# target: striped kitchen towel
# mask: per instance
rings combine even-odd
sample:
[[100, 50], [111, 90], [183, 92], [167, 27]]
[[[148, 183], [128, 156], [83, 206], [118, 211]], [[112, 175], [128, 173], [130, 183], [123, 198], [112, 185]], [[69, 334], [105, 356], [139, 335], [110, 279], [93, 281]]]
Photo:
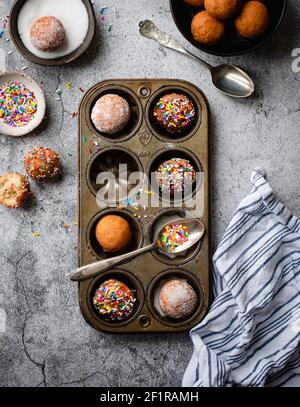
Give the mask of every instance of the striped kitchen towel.
[[300, 220], [294, 216], [276, 199], [270, 186], [260, 171], [253, 171], [251, 179], [253, 190], [240, 204], [213, 258], [214, 266], [214, 289], [215, 299], [209, 313], [203, 321], [190, 332], [194, 347], [194, 352], [183, 379], [183, 386], [223, 387], [228, 386], [300, 386], [300, 275]]

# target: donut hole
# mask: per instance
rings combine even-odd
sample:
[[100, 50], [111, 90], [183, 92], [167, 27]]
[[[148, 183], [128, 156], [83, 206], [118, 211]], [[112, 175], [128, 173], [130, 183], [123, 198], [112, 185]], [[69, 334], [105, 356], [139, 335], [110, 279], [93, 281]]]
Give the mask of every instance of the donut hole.
[[[153, 250], [151, 253], [154, 258], [160, 262], [168, 265], [175, 266], [187, 263], [190, 261], [192, 261], [202, 248], [203, 240], [202, 238], [199, 242], [186, 251], [181, 255], [168, 255], [159, 250]], [[187, 218], [187, 213], [185, 210], [173, 209], [166, 209], [157, 215], [153, 220], [149, 227], [147, 236], [150, 244], [155, 241], [158, 233], [162, 226], [169, 222], [170, 223], [176, 219], [183, 218]]]
[[[87, 239], [89, 247], [93, 255], [99, 260], [103, 260], [134, 251], [142, 247], [143, 243], [143, 238], [142, 227], [139, 221], [127, 210], [112, 209], [108, 209], [102, 211], [92, 219], [87, 229]], [[122, 251], [117, 253], [113, 253], [105, 252], [101, 246], [96, 238], [96, 229], [97, 225], [102, 218], [108, 215], [115, 215], [120, 216], [126, 220], [129, 224], [132, 232], [132, 238], [130, 244]]]
[[[88, 306], [91, 312], [95, 318], [101, 321], [104, 325], [117, 326], [127, 325], [135, 319], [136, 319], [140, 312], [144, 303], [145, 295], [142, 286], [140, 282], [134, 275], [129, 272], [122, 270], [113, 270], [103, 273], [99, 276], [92, 280], [89, 289], [87, 293], [88, 297]], [[131, 289], [136, 300], [134, 304], [133, 310], [129, 316], [121, 321], [111, 321], [100, 314], [95, 307], [93, 301], [94, 296], [96, 292], [102, 284], [110, 279], [114, 279], [123, 283], [130, 289]]]
[[[184, 325], [189, 323], [193, 320], [198, 317], [203, 310], [204, 302], [204, 291], [202, 285], [195, 275], [191, 273], [184, 270], [170, 269], [159, 274], [151, 283], [149, 287], [147, 296], [148, 302], [148, 306], [152, 315], [161, 322], [166, 325], [172, 326], [174, 327]], [[159, 297], [160, 291], [163, 285], [170, 280], [181, 280], [185, 281], [192, 287], [196, 294], [197, 298], [197, 304], [195, 308], [191, 313], [184, 318], [180, 318], [176, 319], [165, 316], [159, 305]]]
[[[177, 148], [175, 149], [169, 149], [158, 152], [151, 160], [148, 175], [151, 187], [153, 193], [159, 196], [160, 200], [165, 201], [172, 203], [178, 203], [183, 202], [193, 197], [200, 188], [203, 178], [202, 174], [203, 172], [201, 164], [197, 157], [191, 152], [185, 149], [181, 148]], [[169, 160], [173, 159], [178, 158], [188, 160], [193, 167], [196, 172], [196, 181], [192, 185], [191, 191], [173, 196], [166, 191], [162, 191], [157, 180], [157, 171], [160, 165]]]
[[[87, 179], [90, 190], [95, 195], [97, 195], [100, 200], [110, 205], [113, 205], [122, 201], [126, 200], [126, 204], [130, 195], [142, 185], [143, 177], [143, 169], [141, 163], [135, 155], [126, 149], [118, 147], [119, 148], [109, 148], [102, 150], [94, 156], [92, 158], [88, 165], [87, 172]], [[104, 194], [97, 194], [102, 189]], [[109, 197], [111, 192], [113, 198]]]
[[57, 18], [53, 16], [44, 16], [37, 19], [34, 23], [31, 28], [30, 37], [31, 41], [35, 48], [41, 51], [46, 52], [52, 52], [58, 49], [64, 44], [66, 36], [65, 30], [63, 25], [61, 21]]
[[[202, 119], [202, 113], [201, 105], [197, 97], [188, 90], [182, 87], [164, 87], [155, 93], [149, 101], [146, 110], [146, 121], [152, 132], [155, 136], [163, 141], [170, 142], [181, 142], [188, 139], [193, 136], [200, 126]], [[154, 117], [154, 111], [155, 107], [161, 98], [169, 94], [178, 94], [183, 95], [190, 99], [194, 106], [195, 110], [195, 116], [190, 125], [178, 132], [174, 132], [170, 133], [157, 123]]]
[[[90, 102], [87, 107], [87, 121], [91, 131], [96, 135], [105, 139], [113, 142], [117, 142], [124, 141], [132, 137], [138, 130], [141, 125], [142, 121], [142, 110], [140, 102], [136, 95], [130, 90], [126, 88], [119, 86], [115, 86], [111, 87], [106, 87], [101, 89]], [[120, 96], [128, 102], [130, 109], [130, 117], [128, 122], [126, 126], [120, 131], [116, 133], [112, 134], [104, 133], [99, 131], [95, 126], [91, 119], [93, 109], [98, 100], [103, 96], [108, 95], [108, 94]]]

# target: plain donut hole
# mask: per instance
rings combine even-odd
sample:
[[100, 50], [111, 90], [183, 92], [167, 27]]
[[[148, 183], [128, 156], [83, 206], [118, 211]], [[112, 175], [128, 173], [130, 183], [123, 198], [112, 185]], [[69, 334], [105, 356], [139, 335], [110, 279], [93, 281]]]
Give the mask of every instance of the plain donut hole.
[[[142, 247], [143, 243], [143, 238], [142, 227], [140, 223], [128, 210], [124, 209], [108, 209], [102, 211], [95, 216], [90, 223], [87, 229], [87, 237], [88, 243], [90, 250], [95, 257], [99, 260], [103, 260], [134, 251]], [[126, 249], [121, 252], [115, 253], [104, 252], [103, 248], [100, 245], [96, 238], [96, 233], [95, 233], [98, 222], [106, 215], [116, 215], [121, 217], [125, 219], [129, 224], [131, 228], [132, 234], [132, 239], [130, 245]]]

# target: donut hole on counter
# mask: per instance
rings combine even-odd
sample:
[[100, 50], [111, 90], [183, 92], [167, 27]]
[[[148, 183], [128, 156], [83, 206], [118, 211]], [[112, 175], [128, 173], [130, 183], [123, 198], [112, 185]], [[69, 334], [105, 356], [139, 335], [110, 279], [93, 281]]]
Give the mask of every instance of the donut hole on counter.
[[[95, 257], [99, 260], [103, 260], [127, 253], [131, 252], [142, 247], [143, 243], [143, 238], [142, 227], [139, 221], [133, 216], [129, 210], [123, 209], [107, 209], [102, 211], [92, 219], [87, 229], [87, 239], [90, 250]], [[132, 235], [131, 241], [129, 245], [122, 251], [113, 253], [105, 252], [99, 243], [96, 237], [96, 229], [97, 225], [101, 219], [108, 215], [116, 215], [125, 219], [129, 224], [131, 229]]]
[[[177, 326], [184, 325], [190, 322], [194, 319], [198, 317], [203, 310], [205, 292], [204, 294], [203, 288], [200, 282], [195, 275], [184, 270], [178, 269], [170, 269], [163, 272], [156, 277], [151, 283], [148, 289], [147, 297], [148, 305], [150, 311], [154, 317], [164, 324], [170, 326]], [[164, 284], [171, 280], [182, 280], [188, 283], [192, 287], [196, 294], [197, 298], [197, 302], [196, 306], [192, 312], [184, 318], [176, 318], [176, 319], [168, 317], [164, 314], [159, 304], [159, 298], [160, 292]]]
[[149, 181], [151, 185], [152, 192], [157, 195], [158, 195], [161, 201], [169, 201], [175, 204], [179, 202], [184, 201], [184, 199], [189, 199], [193, 197], [199, 189], [201, 185], [201, 182], [193, 182], [192, 187], [191, 193], [185, 195], [183, 192], [182, 197], [175, 197], [168, 193], [164, 191], [162, 191], [157, 180], [156, 174], [158, 169], [160, 165], [167, 161], [175, 158], [179, 158], [184, 160], [188, 160], [191, 166], [193, 167], [197, 174], [202, 173], [202, 166], [200, 162], [196, 156], [190, 151], [186, 149], [182, 148], [175, 148], [173, 149], [161, 150], [151, 159], [148, 174]]
[[[163, 141], [170, 142], [181, 142], [186, 140], [192, 137], [201, 125], [202, 119], [202, 111], [200, 102], [194, 94], [188, 90], [182, 87], [163, 87], [156, 92], [151, 98], [148, 103], [146, 109], [146, 118], [147, 124], [153, 134], [159, 139]], [[170, 94], [175, 94], [182, 95], [188, 98], [192, 103], [194, 107], [195, 111], [195, 116], [190, 125], [178, 132], [174, 132], [170, 133], [157, 123], [154, 117], [154, 111], [155, 107], [161, 98]]]
[[[98, 92], [87, 106], [87, 121], [90, 129], [92, 133], [111, 142], [120, 142], [125, 141], [134, 136], [140, 127], [143, 119], [142, 110], [141, 104], [137, 96], [130, 90], [124, 87], [120, 86], [116, 86], [112, 87], [107, 87], [103, 88]], [[130, 110], [130, 117], [128, 122], [126, 126], [120, 131], [116, 133], [112, 134], [101, 132], [96, 128], [91, 118], [93, 109], [99, 99], [106, 95], [117, 95], [124, 99], [128, 102]]]
[[[120, 326], [128, 324], [138, 317], [140, 313], [143, 306], [145, 300], [145, 296], [143, 288], [141, 282], [131, 273], [127, 271], [120, 269], [115, 269], [103, 273], [99, 276], [92, 280], [87, 292], [88, 300], [88, 306], [92, 314], [96, 319], [100, 320], [105, 325], [111, 325]], [[128, 288], [132, 290], [135, 300], [133, 310], [129, 316], [125, 319], [121, 321], [114, 320], [112, 321], [106, 318], [99, 313], [96, 309], [93, 302], [94, 297], [96, 292], [103, 283], [111, 279], [119, 281], [127, 286]]]
[[[200, 241], [188, 250], [183, 252], [180, 254], [166, 254], [158, 249], [151, 252], [154, 258], [162, 263], [173, 266], [181, 265], [193, 260], [202, 248], [203, 238]], [[184, 219], [187, 215], [185, 210], [177, 209], [166, 209], [157, 215], [153, 220], [148, 230], [148, 240], [150, 244], [155, 241], [160, 230], [164, 225], [177, 219], [183, 219], [182, 224], [184, 224]]]
[[[103, 188], [109, 189], [112, 188], [116, 195], [116, 200], [110, 199], [108, 190], [103, 197], [104, 201], [112, 206], [125, 200], [127, 201], [132, 191], [141, 186], [143, 179], [143, 169], [140, 160], [131, 152], [127, 149], [119, 147], [103, 149], [93, 156], [88, 165], [87, 172], [87, 179], [89, 187], [92, 193], [96, 195], [99, 190]], [[101, 175], [107, 173], [112, 179], [106, 179], [105, 175], [101, 183]], [[125, 172], [123, 174], [121, 165], [123, 166]], [[132, 174], [136, 174], [136, 177], [131, 177]]]

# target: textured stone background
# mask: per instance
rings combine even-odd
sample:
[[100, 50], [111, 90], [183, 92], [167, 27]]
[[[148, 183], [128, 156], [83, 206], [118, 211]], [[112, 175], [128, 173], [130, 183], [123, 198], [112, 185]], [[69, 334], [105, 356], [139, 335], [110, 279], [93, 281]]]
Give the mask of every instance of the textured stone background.
[[[69, 114], [76, 110], [82, 95], [78, 87], [88, 88], [96, 82], [110, 77], [168, 77], [184, 79], [195, 83], [206, 93], [211, 107], [211, 167], [212, 243], [215, 248], [238, 202], [250, 189], [249, 180], [251, 169], [258, 166], [264, 167], [278, 195], [296, 215], [300, 215], [299, 177], [300, 163], [300, 109], [299, 94], [300, 74], [293, 73], [291, 51], [300, 46], [300, 13], [298, 0], [289, 0], [289, 9], [284, 23], [276, 37], [267, 45], [252, 55], [228, 59], [252, 71], [257, 87], [256, 97], [244, 101], [231, 100], [217, 93], [210, 84], [208, 73], [195, 62], [160, 48], [155, 44], [139, 37], [137, 27], [140, 20], [150, 18], [192, 50], [176, 29], [171, 17], [168, 0], [96, 0], [95, 5], [98, 23], [97, 34], [89, 53], [76, 62], [64, 67], [41, 67], [29, 63], [18, 54], [11, 42], [0, 39], [0, 45], [6, 52], [13, 51], [7, 58], [7, 69], [15, 70], [28, 65], [27, 73], [43, 83], [48, 105], [47, 123], [42, 130], [28, 137], [17, 139], [0, 136], [0, 172], [22, 170], [22, 159], [25, 152], [33, 146], [42, 145], [55, 148], [62, 155], [65, 173], [61, 182], [41, 186], [32, 184], [37, 196], [36, 205], [19, 211], [0, 208], [0, 308], [4, 309], [7, 319], [6, 333], [0, 333], [0, 386], [64, 386], [68, 385], [87, 386], [169, 386], [180, 385], [182, 376], [192, 352], [192, 346], [188, 335], [153, 335], [115, 336], [98, 333], [85, 323], [80, 313], [77, 301], [77, 287], [66, 278], [66, 272], [76, 266], [76, 226], [72, 224], [76, 217], [77, 122]], [[108, 9], [105, 23], [101, 23], [99, 9], [102, 4], [116, 7], [117, 14]], [[12, 0], [0, 1], [0, 16], [8, 14]], [[55, 92], [60, 86], [63, 90], [62, 100], [57, 102]], [[219, 58], [208, 57], [209, 62], [222, 62]], [[68, 91], [65, 85], [67, 81], [72, 82], [72, 90]], [[69, 230], [62, 228], [65, 221], [71, 225]], [[108, 32], [108, 22], [114, 23], [112, 31]], [[40, 232], [42, 237], [33, 237], [32, 232]]]

